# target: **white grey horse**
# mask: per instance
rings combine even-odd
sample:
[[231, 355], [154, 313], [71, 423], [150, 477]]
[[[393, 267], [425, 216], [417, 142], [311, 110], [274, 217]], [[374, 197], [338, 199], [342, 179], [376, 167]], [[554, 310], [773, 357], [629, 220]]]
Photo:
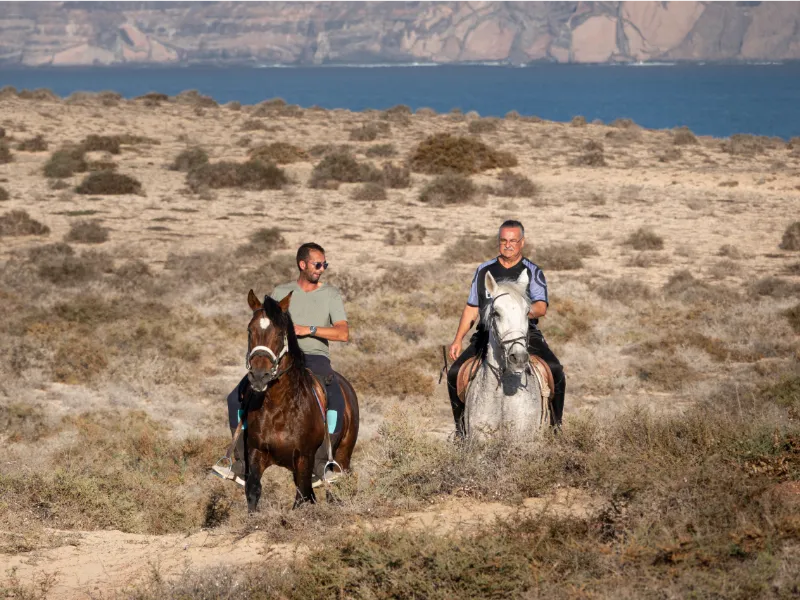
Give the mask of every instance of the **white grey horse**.
[[497, 283], [489, 272], [485, 277], [485, 287], [489, 301], [481, 318], [489, 332], [489, 342], [485, 359], [467, 391], [465, 406], [465, 432], [468, 438], [477, 438], [499, 432], [511, 433], [516, 437], [536, 436], [543, 419], [543, 409], [539, 382], [532, 372], [527, 345], [529, 301], [526, 292], [529, 282], [528, 271], [524, 271], [516, 281]]

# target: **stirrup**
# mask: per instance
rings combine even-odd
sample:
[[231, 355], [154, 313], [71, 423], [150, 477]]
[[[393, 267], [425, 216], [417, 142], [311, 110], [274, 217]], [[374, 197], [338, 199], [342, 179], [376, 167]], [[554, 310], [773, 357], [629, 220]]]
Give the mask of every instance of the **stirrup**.
[[324, 484], [331, 484], [333, 483], [344, 475], [343, 469], [339, 463], [335, 461], [327, 461], [323, 470], [323, 477], [320, 479], [316, 479], [312, 484], [312, 488], [316, 488], [321, 486]]
[[225, 480], [230, 480], [243, 487], [245, 486], [245, 481], [234, 473], [232, 468], [233, 466], [233, 461], [227, 457], [221, 457], [211, 469], [213, 474]]

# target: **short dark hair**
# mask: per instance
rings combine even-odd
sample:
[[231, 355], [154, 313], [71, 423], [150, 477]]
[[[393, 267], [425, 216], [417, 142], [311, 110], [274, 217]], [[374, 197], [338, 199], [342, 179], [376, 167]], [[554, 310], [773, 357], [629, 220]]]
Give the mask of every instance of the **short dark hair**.
[[305, 243], [300, 246], [297, 251], [296, 258], [298, 269], [300, 269], [300, 262], [302, 261], [307, 262], [310, 255], [310, 251], [313, 250], [317, 251], [325, 255], [324, 249], [319, 245], [315, 243], [311, 242], [309, 243]]
[[501, 225], [498, 231], [498, 237], [499, 235], [499, 231], [505, 228], [519, 228], [521, 232], [521, 237], [524, 238], [525, 234], [524, 227], [520, 221], [514, 220], [505, 220]]

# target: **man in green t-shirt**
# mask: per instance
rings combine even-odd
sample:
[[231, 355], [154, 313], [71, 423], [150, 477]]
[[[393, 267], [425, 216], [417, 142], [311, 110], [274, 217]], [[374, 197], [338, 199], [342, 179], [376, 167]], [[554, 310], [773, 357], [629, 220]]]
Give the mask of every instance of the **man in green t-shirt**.
[[[289, 309], [300, 348], [304, 353], [306, 366], [325, 384], [329, 411], [336, 411], [335, 427], [331, 440], [333, 444], [341, 433], [344, 399], [335, 373], [331, 367], [329, 345], [330, 341], [348, 342], [349, 338], [349, 328], [341, 294], [336, 287], [322, 283], [320, 279], [328, 267], [324, 249], [316, 243], [305, 243], [299, 247], [296, 257], [299, 273], [298, 280], [278, 285], [270, 296], [278, 302], [292, 292]], [[227, 398], [230, 426], [233, 433], [238, 425], [238, 411], [249, 382], [246, 375]], [[243, 485], [243, 461], [238, 456], [231, 469], [219, 466], [212, 467], [215, 474]], [[315, 458], [314, 481], [318, 482], [327, 461], [327, 449], [322, 445]]]

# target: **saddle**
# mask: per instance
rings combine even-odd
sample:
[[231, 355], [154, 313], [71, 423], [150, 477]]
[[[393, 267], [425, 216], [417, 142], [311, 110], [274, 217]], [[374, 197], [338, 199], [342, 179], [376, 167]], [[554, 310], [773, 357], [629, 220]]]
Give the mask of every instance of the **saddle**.
[[[554, 381], [551, 369], [544, 360], [539, 357], [534, 355], [530, 355], [530, 361], [533, 373], [536, 377], [539, 383], [542, 395], [543, 405], [548, 405], [554, 394]], [[464, 362], [459, 370], [457, 378], [457, 394], [462, 403], [465, 402], [466, 394], [469, 385], [477, 373], [481, 363], [479, 356], [475, 356], [468, 359]]]

